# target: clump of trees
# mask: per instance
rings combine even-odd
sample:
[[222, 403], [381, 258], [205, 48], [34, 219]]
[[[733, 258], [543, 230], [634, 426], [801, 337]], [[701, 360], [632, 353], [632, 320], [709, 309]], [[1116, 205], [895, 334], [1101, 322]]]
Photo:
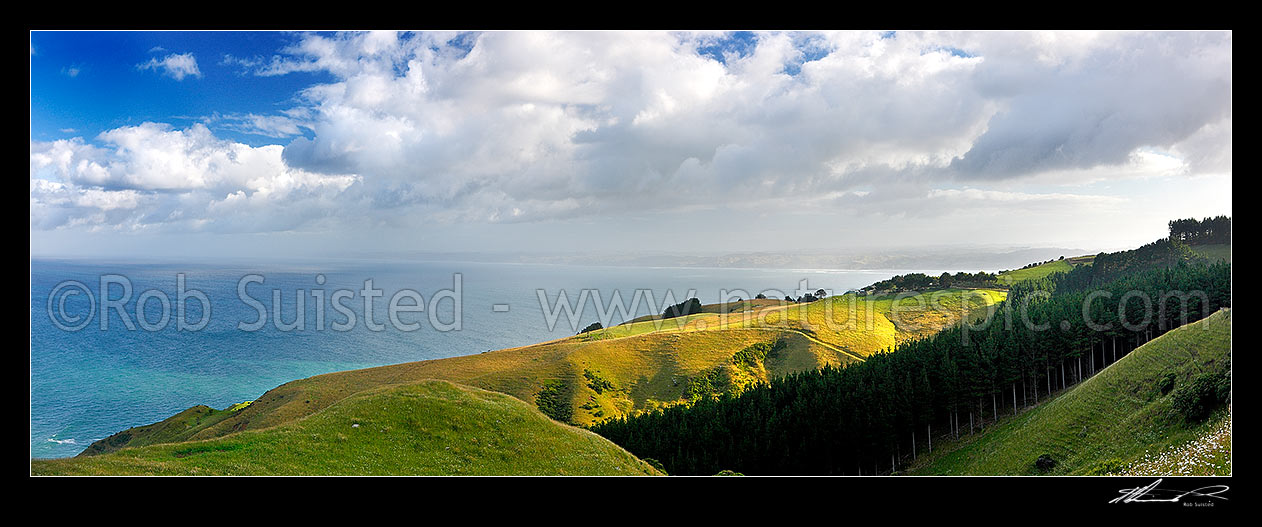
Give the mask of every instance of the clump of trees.
[[[1078, 266], [1065, 273], [1071, 277], [1063, 282], [1074, 287], [1085, 287], [1102, 284], [1118, 277], [1149, 268], [1174, 266], [1181, 262], [1193, 262], [1206, 260], [1194, 252], [1185, 244], [1167, 239], [1161, 239], [1129, 251], [1096, 254], [1091, 266]], [[1036, 288], [1048, 287], [1051, 283], [1048, 276], [1039, 284], [1031, 284]], [[1022, 284], [1028, 284], [1032, 281], [1024, 281], [1013, 286], [1014, 291]]]
[[1210, 218], [1205, 218], [1199, 221], [1193, 218], [1169, 221], [1169, 234], [1171, 240], [1178, 241], [1191, 245], [1208, 244], [1224, 244], [1231, 243], [1231, 218], [1227, 216], [1218, 216]]
[[586, 327], [577, 333], [579, 334], [587, 333], [589, 332], [598, 330], [603, 329], [603, 325], [599, 322], [594, 322]]
[[808, 303], [823, 299], [827, 297], [827, 291], [820, 289], [812, 293], [806, 293], [796, 299], [790, 295], [785, 296], [785, 301], [795, 303]]
[[734, 354], [731, 360], [733, 364], [754, 368], [758, 367], [767, 357], [775, 357], [777, 352], [785, 347], [786, 343], [782, 340], [777, 340], [773, 343], [762, 342], [751, 345], [741, 350]]
[[1231, 384], [1229, 364], [1224, 362], [1217, 370], [1203, 373], [1194, 377], [1191, 381], [1175, 390], [1172, 397], [1173, 408], [1182, 415], [1188, 422], [1198, 422], [1209, 416], [1212, 411], [1230, 401]]
[[685, 398], [694, 402], [706, 398], [717, 397], [725, 393], [735, 393], [741, 388], [733, 383], [732, 372], [721, 365], [701, 372], [689, 379], [684, 391]]
[[587, 380], [587, 383], [590, 388], [598, 394], [602, 394], [606, 391], [612, 391], [616, 388], [613, 383], [599, 374], [599, 372], [584, 369], [584, 376]]
[[572, 389], [569, 383], [556, 379], [544, 381], [540, 391], [536, 396], [536, 407], [544, 414], [557, 421], [568, 423], [572, 421], [573, 414], [572, 401]]
[[1051, 263], [1054, 261], [1058, 261], [1066, 259], [1063, 255], [1056, 259], [1050, 259], [1046, 261], [1038, 262], [1031, 263], [1021, 267], [1021, 270], [1032, 268]]
[[864, 292], [885, 292], [918, 291], [964, 287], [991, 287], [997, 284], [997, 275], [981, 271], [977, 273], [958, 272], [954, 274], [945, 272], [938, 276], [930, 276], [923, 273], [911, 273], [904, 275], [897, 275], [889, 279], [877, 282], [863, 289]]
[[1028, 264], [1019, 268], [1022, 270], [1027, 269], [1038, 266], [1039, 265], [1041, 265], [1045, 262], [1036, 262], [1034, 263]]
[[698, 298], [691, 298], [683, 302], [668, 307], [661, 315], [662, 320], [701, 312], [702, 304]]

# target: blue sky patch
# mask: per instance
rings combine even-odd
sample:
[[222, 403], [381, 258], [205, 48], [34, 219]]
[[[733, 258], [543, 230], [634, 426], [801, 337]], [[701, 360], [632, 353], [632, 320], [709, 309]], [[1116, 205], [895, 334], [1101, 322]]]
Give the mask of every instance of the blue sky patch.
[[923, 51], [922, 54], [932, 53], [941, 51], [942, 52], [946, 52], [953, 56], [963, 58], [972, 58], [977, 56], [959, 48], [948, 46], [937, 46]]
[[829, 55], [832, 50], [827, 44], [825, 39], [817, 35], [809, 35], [804, 37], [794, 39], [794, 46], [798, 50], [799, 54], [796, 60], [786, 63], [783, 72], [789, 75], [797, 75], [801, 70], [802, 65], [809, 62], [819, 60]]
[[[266, 77], [256, 76], [239, 64], [226, 62], [225, 56], [269, 59], [297, 40], [298, 35], [274, 32], [45, 32], [31, 32], [30, 94], [31, 140], [45, 141], [75, 137], [93, 138], [101, 132], [148, 121], [169, 123], [182, 128], [214, 116], [258, 115], [273, 116], [298, 105], [294, 95], [315, 83], [334, 81], [327, 72], [299, 73]], [[222, 120], [211, 120], [207, 125], [219, 136], [255, 146], [278, 143], [277, 138], [241, 132], [240, 127], [226, 126]], [[174, 78], [159, 64], [170, 55], [192, 54], [200, 75]]]
[[713, 59], [726, 66], [728, 55], [734, 55], [738, 58], [742, 58], [752, 54], [757, 44], [757, 35], [751, 32], [741, 31], [728, 34], [721, 38], [716, 39], [705, 45], [697, 47], [699, 54]]

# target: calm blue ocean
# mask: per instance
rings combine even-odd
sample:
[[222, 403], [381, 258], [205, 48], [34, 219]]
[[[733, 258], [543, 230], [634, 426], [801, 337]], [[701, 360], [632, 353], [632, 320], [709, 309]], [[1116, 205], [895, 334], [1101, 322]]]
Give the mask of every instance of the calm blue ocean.
[[[638, 289], [650, 291], [632, 316], [661, 312], [668, 291], [677, 303], [686, 299], [691, 288], [704, 303], [720, 302], [721, 291], [743, 289], [750, 296], [769, 289], [796, 295], [801, 280], [808, 280], [809, 288], [841, 292], [909, 271], [897, 270], [868, 271], [610, 267], [443, 262], [330, 260], [295, 264], [278, 263], [120, 264], [54, 260], [31, 261], [30, 389], [31, 393], [31, 458], [71, 457], [96, 440], [132, 426], [152, 423], [198, 403], [220, 408], [255, 397], [284, 382], [327, 372], [478, 353], [559, 338], [600, 319], [595, 294], [606, 307], [616, 290], [628, 308]], [[185, 293], [202, 292], [210, 307], [206, 324], [198, 330], [177, 327], [178, 277], [182, 273]], [[574, 306], [585, 288], [592, 291], [574, 324], [563, 313], [551, 329], [537, 293], [541, 288], [552, 306], [562, 290]], [[392, 296], [405, 288], [419, 293], [426, 311], [397, 313], [399, 324], [391, 324], [387, 307]], [[369, 278], [383, 296], [373, 299], [373, 321], [383, 326], [379, 331], [369, 328], [362, 291]], [[297, 297], [303, 297], [304, 329], [283, 330], [274, 323], [273, 290], [278, 294], [281, 327], [298, 319]], [[205, 316], [197, 299], [187, 299], [184, 318], [193, 326]], [[454, 294], [456, 275], [460, 274], [459, 330], [439, 331], [456, 321]], [[103, 310], [103, 299], [118, 300], [124, 297], [124, 281], [132, 288], [121, 310]], [[255, 331], [240, 328], [260, 319], [254, 303], [267, 311], [263, 326]], [[145, 325], [137, 319], [137, 299], [152, 289], [144, 305]], [[246, 284], [246, 297], [238, 295], [238, 287], [249, 274], [263, 279]], [[339, 302], [353, 317], [336, 310], [331, 299], [342, 289]], [[357, 323], [348, 331], [333, 329], [351, 319]], [[113, 283], [103, 295], [100, 286], [105, 275]], [[412, 305], [412, 297], [400, 299], [399, 305]], [[109, 329], [100, 328], [103, 315]]]

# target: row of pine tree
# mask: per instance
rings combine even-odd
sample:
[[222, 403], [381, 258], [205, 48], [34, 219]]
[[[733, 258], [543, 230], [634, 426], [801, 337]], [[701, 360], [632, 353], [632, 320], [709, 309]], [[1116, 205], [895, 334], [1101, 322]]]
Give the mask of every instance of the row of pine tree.
[[795, 374], [752, 387], [741, 393], [599, 423], [592, 429], [640, 457], [659, 460], [674, 475], [708, 475], [727, 469], [749, 474], [873, 475], [891, 473], [933, 448], [933, 441], [975, 432], [1004, 415], [1011, 415], [1084, 380], [1164, 332], [1230, 306], [1231, 264], [1196, 261], [1181, 243], [1164, 240], [1133, 251], [1098, 255], [1095, 264], [1016, 285], [988, 320], [955, 326], [929, 338], [907, 342], [858, 364]]

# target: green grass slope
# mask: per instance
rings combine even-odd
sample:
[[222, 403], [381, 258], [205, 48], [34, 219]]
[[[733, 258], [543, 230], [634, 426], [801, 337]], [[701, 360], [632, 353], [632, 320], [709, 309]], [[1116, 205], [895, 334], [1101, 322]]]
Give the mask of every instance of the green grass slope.
[[1007, 271], [1000, 273], [998, 279], [1001, 284], [1010, 285], [1020, 281], [1043, 278], [1057, 272], [1067, 272], [1079, 265], [1089, 265], [1095, 256], [1089, 255], [1053, 261], [1029, 268]]
[[[745, 299], [738, 302], [736, 301], [725, 303], [707, 304], [702, 306], [699, 313], [722, 314], [752, 310], [758, 308], [783, 305], [786, 302], [776, 299]], [[646, 315], [634, 318], [619, 325], [624, 325], [657, 320], [668, 321], [671, 319], [663, 319], [661, 315]]]
[[[332, 373], [293, 381], [268, 391], [251, 404], [234, 412], [217, 411], [213, 418], [190, 419], [188, 415], [201, 415], [199, 406], [155, 424], [132, 428], [92, 444], [82, 455], [94, 455], [126, 447], [215, 438], [240, 431], [277, 426], [313, 414], [359, 392], [386, 385], [441, 379], [512, 395], [531, 404], [538, 403], [546, 385], [560, 385], [561, 404], [569, 408], [569, 417], [561, 416], [561, 420], [585, 425], [598, 419], [687, 400], [689, 381], [723, 365], [732, 365], [732, 356], [754, 344], [784, 342], [776, 356], [766, 358], [759, 381], [767, 376], [818, 367], [824, 363], [838, 364], [847, 359], [799, 334], [753, 329], [741, 330], [645, 334], [623, 338], [588, 341], [579, 336], [528, 346], [472, 355]], [[588, 376], [605, 381], [595, 383]]]
[[272, 428], [237, 433], [219, 439], [128, 448], [103, 455], [52, 460], [33, 460], [30, 468], [35, 475], [149, 474], [158, 475], [658, 475], [659, 471], [594, 433], [552, 421], [527, 403], [510, 396], [442, 381], [425, 381], [405, 385], [383, 386], [350, 396], [306, 418]]
[[[1048, 474], [1061, 475], [1106, 474], [1163, 469], [1155, 454], [1187, 447], [1204, 440], [1222, 447], [1221, 423], [1229, 410], [1222, 409], [1201, 423], [1190, 423], [1174, 409], [1174, 394], [1200, 373], [1223, 370], [1231, 361], [1231, 312], [1226, 308], [1205, 319], [1168, 332], [1133, 351], [1093, 377], [1048, 402], [969, 437], [939, 445], [936, 441], [934, 454], [922, 457], [907, 473], [921, 475], [1039, 475], [1034, 463], [1041, 454], [1050, 454], [1057, 464]], [[1208, 474], [1230, 473], [1230, 446], [1199, 467], [1186, 467], [1185, 472]], [[1162, 380], [1172, 374], [1175, 385], [1163, 395]]]
[[[806, 304], [751, 304], [749, 311], [731, 312], [712, 311], [665, 320], [632, 323], [529, 346], [472, 355], [332, 373], [294, 381], [269, 391], [246, 407], [197, 419], [188, 418], [193, 409], [159, 423], [130, 429], [93, 444], [82, 455], [95, 455], [128, 447], [221, 437], [236, 432], [278, 426], [318, 412], [353, 394], [380, 386], [440, 379], [508, 394], [546, 410], [548, 415], [562, 421], [580, 425], [692, 400], [698, 393], [735, 392], [752, 383], [787, 374], [857, 361], [906, 339], [929, 335], [1004, 297], [1002, 290], [948, 290], [912, 295], [838, 296]], [[774, 351], [758, 358], [742, 352], [758, 345], [775, 347]]]
[[[956, 322], [978, 309], [993, 305], [1006, 298], [1006, 292], [992, 289], [945, 289], [917, 293], [860, 295], [853, 293], [835, 296], [809, 303], [792, 303], [776, 300], [761, 300], [731, 304], [741, 309], [723, 308], [718, 304], [703, 306], [702, 312], [663, 320], [640, 320], [580, 335], [580, 339], [597, 340], [655, 333], [679, 333], [739, 329], [760, 329], [803, 334], [821, 346], [854, 360], [885, 350], [904, 340], [928, 336]], [[837, 365], [833, 360], [826, 364]]]
[[1112, 474], [1131, 476], [1186, 476], [1231, 475], [1231, 416], [1229, 410], [1220, 413], [1211, 426], [1205, 427], [1197, 437], [1182, 444], [1157, 451], [1146, 452], [1142, 457], [1123, 465]]
[[1211, 260], [1220, 261], [1231, 263], [1231, 244], [1206, 244], [1204, 245], [1194, 245], [1190, 246], [1191, 250], [1195, 253]]
[[157, 423], [127, 429], [91, 444], [80, 456], [98, 454], [113, 451], [126, 446], [142, 446], [180, 441], [185, 439], [193, 432], [213, 425], [233, 415], [236, 411], [248, 406], [249, 402], [237, 404], [223, 410], [217, 410], [204, 405], [194, 406]]

